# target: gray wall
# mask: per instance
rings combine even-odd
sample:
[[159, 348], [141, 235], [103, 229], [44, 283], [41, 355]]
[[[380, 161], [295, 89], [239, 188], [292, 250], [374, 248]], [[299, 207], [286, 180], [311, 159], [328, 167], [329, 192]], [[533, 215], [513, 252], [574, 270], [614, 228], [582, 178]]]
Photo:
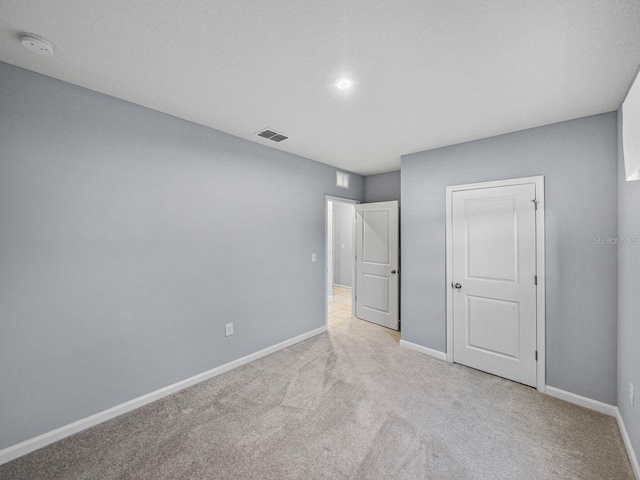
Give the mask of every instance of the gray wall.
[[403, 339], [440, 351], [445, 351], [445, 186], [545, 174], [546, 190], [546, 218], [547, 384], [571, 392], [611, 404], [616, 404], [616, 349], [617, 247], [593, 244], [593, 236], [617, 236], [617, 200], [616, 196], [617, 166], [616, 113], [608, 113], [406, 156], [402, 157], [402, 215], [401, 238], [402, 260], [402, 301]]
[[333, 254], [334, 259], [333, 278], [333, 283], [339, 285], [350, 287], [352, 286], [353, 267], [354, 254], [353, 249], [353, 219], [354, 209], [353, 205], [337, 202], [333, 202], [333, 207], [334, 211], [333, 218], [334, 245]]
[[386, 173], [368, 176], [364, 177], [364, 201], [367, 203], [398, 200], [400, 203], [401, 195], [401, 171], [394, 171]]
[[[618, 396], [619, 408], [636, 455], [640, 455], [640, 244], [621, 243], [618, 247], [618, 358]], [[623, 152], [620, 136], [619, 138], [619, 164], [618, 181], [619, 233], [620, 237], [628, 237], [633, 241], [634, 236], [640, 238], [640, 181], [625, 182]], [[635, 394], [635, 406], [631, 408], [629, 400], [629, 383], [633, 383]]]
[[[0, 449], [30, 438], [324, 325], [324, 194], [363, 199], [363, 177], [351, 174], [351, 190], [335, 188], [336, 169], [21, 69], [0, 62], [0, 314]], [[224, 323], [235, 322], [235, 335], [225, 339]], [[317, 263], [310, 262], [313, 251], [318, 255]]]

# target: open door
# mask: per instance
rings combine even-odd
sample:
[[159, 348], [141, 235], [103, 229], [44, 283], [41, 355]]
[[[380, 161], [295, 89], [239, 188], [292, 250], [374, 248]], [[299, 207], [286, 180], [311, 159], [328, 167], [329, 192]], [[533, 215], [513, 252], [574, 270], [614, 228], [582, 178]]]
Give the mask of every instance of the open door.
[[399, 214], [397, 201], [389, 201], [356, 205], [356, 317], [396, 330], [399, 330]]

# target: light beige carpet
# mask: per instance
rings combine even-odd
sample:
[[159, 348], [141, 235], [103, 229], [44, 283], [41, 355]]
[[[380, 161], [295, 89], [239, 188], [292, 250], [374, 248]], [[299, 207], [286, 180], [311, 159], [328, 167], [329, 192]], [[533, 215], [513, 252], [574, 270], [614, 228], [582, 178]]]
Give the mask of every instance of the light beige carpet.
[[633, 474], [614, 419], [541, 394], [536, 390], [458, 365], [450, 365], [398, 346], [398, 333], [358, 320], [348, 320], [323, 334], [90, 429], [0, 467], [0, 478], [7, 479], [392, 479], [633, 479]]

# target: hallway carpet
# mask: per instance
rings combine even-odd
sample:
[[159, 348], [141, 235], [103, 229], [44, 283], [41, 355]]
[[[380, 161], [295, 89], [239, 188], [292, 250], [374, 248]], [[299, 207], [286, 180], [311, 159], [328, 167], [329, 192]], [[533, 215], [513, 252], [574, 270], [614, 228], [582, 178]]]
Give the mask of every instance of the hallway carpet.
[[398, 346], [399, 333], [354, 318], [333, 327], [331, 331], [273, 354], [63, 440], [0, 467], [1, 479], [378, 479], [633, 479], [633, 475], [615, 419], [538, 393], [534, 389], [458, 365], [451, 365]]

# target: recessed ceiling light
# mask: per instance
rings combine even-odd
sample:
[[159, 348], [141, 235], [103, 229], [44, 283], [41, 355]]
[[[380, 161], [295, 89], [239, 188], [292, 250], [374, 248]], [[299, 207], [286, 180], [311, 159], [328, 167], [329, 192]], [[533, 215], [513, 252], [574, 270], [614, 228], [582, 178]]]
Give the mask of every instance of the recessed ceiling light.
[[21, 33], [19, 38], [23, 46], [29, 50], [37, 54], [44, 56], [53, 56], [55, 50], [54, 46], [50, 42], [43, 38], [33, 34], [27, 33]]
[[336, 86], [337, 88], [342, 90], [349, 89], [352, 85], [352, 83], [350, 79], [346, 78], [341, 78], [336, 82]]

